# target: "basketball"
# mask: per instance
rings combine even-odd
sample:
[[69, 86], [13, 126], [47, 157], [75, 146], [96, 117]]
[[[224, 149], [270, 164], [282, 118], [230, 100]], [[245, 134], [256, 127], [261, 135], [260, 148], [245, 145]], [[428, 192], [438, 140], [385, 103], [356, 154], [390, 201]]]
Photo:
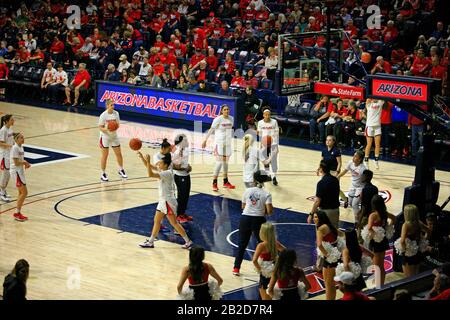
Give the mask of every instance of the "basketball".
[[265, 136], [262, 138], [262, 142], [263, 146], [265, 146], [266, 147], [271, 145], [272, 143], [272, 137], [270, 136]]
[[367, 64], [371, 62], [371, 54], [367, 52], [363, 52], [361, 56], [361, 60], [362, 62]]
[[117, 122], [115, 121], [109, 121], [108, 124], [108, 130], [111, 131], [115, 131], [117, 130], [119, 126]]
[[142, 146], [142, 142], [141, 140], [137, 138], [134, 138], [129, 141], [129, 146], [132, 150], [136, 151], [140, 150]]

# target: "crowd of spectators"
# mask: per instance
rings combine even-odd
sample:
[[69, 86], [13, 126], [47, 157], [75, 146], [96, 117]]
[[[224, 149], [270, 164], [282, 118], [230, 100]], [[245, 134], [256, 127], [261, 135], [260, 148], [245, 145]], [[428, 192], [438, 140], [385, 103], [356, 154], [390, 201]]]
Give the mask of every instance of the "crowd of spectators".
[[[82, 84], [53, 80], [55, 84], [70, 87], [65, 93], [74, 91], [76, 104], [79, 91], [89, 87], [92, 78], [162, 88], [172, 88], [196, 92], [211, 92], [223, 95], [244, 95], [248, 86], [255, 96], [262, 90], [273, 90], [276, 69], [279, 61], [278, 46], [283, 45], [283, 67], [288, 74], [294, 72], [299, 60], [311, 54], [303, 49], [325, 47], [325, 37], [308, 38], [297, 45], [277, 43], [279, 34], [325, 30], [327, 26], [326, 9], [318, 0], [284, 0], [274, 1], [250, 0], [137, 0], [111, 1], [105, 0], [71, 1], [81, 7], [81, 19], [74, 21], [67, 12], [69, 3], [58, 0], [36, 0], [6, 4], [0, 10], [0, 78], [8, 78], [8, 68], [12, 65], [29, 65], [45, 67], [48, 62], [55, 68], [60, 65], [66, 71], [78, 71], [79, 65], [85, 65], [90, 77]], [[350, 40], [344, 39], [345, 69], [356, 78], [364, 79], [364, 74], [358, 66], [356, 54], [360, 59], [364, 52], [372, 52], [372, 59], [364, 66], [369, 74], [382, 72], [442, 79], [442, 92], [447, 90], [448, 49], [450, 25], [446, 24], [442, 0], [350, 0], [338, 2], [332, 10], [331, 27], [345, 29]], [[381, 28], [367, 28], [367, 22], [371, 15], [366, 9], [373, 3], [381, 7]], [[339, 110], [328, 113], [312, 126], [311, 131], [321, 130], [319, 140], [324, 141], [323, 125], [332, 113], [344, 116]], [[353, 77], [344, 76], [344, 80], [350, 84], [360, 85]], [[245, 109], [249, 121], [257, 115]], [[339, 41], [331, 38], [331, 47], [338, 47]], [[81, 29], [69, 27], [72, 22], [81, 24]], [[394, 120], [388, 115], [384, 124], [389, 124]], [[319, 50], [312, 54], [320, 56], [323, 52]], [[71, 96], [67, 95], [66, 103], [71, 103]], [[345, 110], [353, 108], [347, 104]], [[393, 150], [400, 154], [404, 150]], [[311, 134], [310, 141], [316, 137]]]

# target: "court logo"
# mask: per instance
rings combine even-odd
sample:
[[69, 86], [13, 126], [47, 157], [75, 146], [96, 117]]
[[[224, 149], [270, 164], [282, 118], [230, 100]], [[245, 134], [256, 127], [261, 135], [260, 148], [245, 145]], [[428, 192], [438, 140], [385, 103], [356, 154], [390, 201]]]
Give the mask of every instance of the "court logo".
[[25, 158], [28, 162], [34, 166], [52, 164], [60, 162], [78, 159], [87, 158], [87, 155], [80, 154], [59, 150], [58, 150], [31, 145], [24, 145]]
[[[378, 194], [382, 197], [385, 203], [389, 202], [390, 201], [392, 197], [391, 193], [387, 190], [380, 190]], [[309, 196], [311, 197], [307, 197], [306, 199], [311, 201], [315, 201], [315, 196]], [[343, 207], [344, 207], [344, 200], [340, 199], [340, 206]], [[346, 192], [343, 193], [348, 197], [348, 191]]]

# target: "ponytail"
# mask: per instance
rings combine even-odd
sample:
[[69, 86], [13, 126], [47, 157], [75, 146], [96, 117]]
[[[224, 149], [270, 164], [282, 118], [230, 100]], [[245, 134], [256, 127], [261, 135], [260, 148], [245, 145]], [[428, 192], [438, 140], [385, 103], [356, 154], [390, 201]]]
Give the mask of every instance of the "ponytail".
[[2, 128], [12, 117], [12, 115], [11, 114], [7, 114], [1, 117], [1, 121], [0, 128]]

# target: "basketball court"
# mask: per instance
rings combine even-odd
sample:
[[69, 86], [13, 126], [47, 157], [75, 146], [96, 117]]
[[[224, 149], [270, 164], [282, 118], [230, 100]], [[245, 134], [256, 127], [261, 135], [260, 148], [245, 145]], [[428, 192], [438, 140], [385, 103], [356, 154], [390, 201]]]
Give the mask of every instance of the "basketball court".
[[[0, 277], [5, 277], [18, 259], [25, 258], [30, 264], [30, 276], [27, 286], [29, 299], [175, 299], [180, 269], [188, 263], [188, 251], [181, 249], [182, 238], [172, 233], [161, 233], [154, 249], [144, 249], [137, 246], [149, 234], [158, 197], [156, 180], [146, 177], [146, 171], [137, 155], [128, 146], [129, 138], [138, 137], [144, 141], [143, 153], [159, 153], [158, 145], [165, 136], [172, 142], [177, 130], [162, 123], [158, 126], [122, 121], [119, 133], [128, 180], [122, 180], [117, 173], [117, 165], [111, 151], [107, 169], [110, 182], [100, 182], [100, 151], [98, 145], [98, 117], [66, 110], [53, 110], [1, 102], [0, 109], [1, 114], [12, 113], [16, 120], [14, 131], [25, 134], [25, 156], [32, 166], [26, 173], [29, 194], [22, 211], [30, 220], [21, 224], [13, 219], [16, 191], [11, 181], [7, 192], [14, 197], [11, 203], [0, 203]], [[232, 275], [240, 212], [240, 200], [245, 188], [242, 180], [241, 139], [235, 139], [233, 155], [230, 162], [230, 181], [237, 186], [234, 190], [223, 189], [219, 183], [219, 192], [212, 192], [211, 184], [214, 159], [208, 145], [206, 151], [201, 149], [202, 134], [189, 131], [188, 137], [191, 144], [192, 190], [187, 212], [195, 219], [186, 224], [187, 232], [194, 242], [207, 250], [206, 261], [212, 263], [224, 280], [225, 299], [256, 299], [258, 275], [249, 260], [256, 243], [251, 243], [239, 277]], [[317, 181], [316, 170], [321, 156], [319, 151], [281, 145], [279, 157], [279, 186], [265, 185], [272, 194], [275, 214], [268, 219], [276, 223], [280, 242], [297, 251], [300, 265], [308, 271], [310, 279], [315, 279], [311, 295], [320, 300], [322, 290], [320, 276], [309, 271], [315, 260], [315, 227], [306, 223], [307, 214], [311, 209]], [[380, 170], [375, 170], [373, 182], [384, 196], [389, 211], [395, 214], [400, 212], [403, 201], [404, 188], [413, 182], [415, 167], [380, 160]], [[450, 172], [436, 171], [436, 179], [441, 185], [438, 203], [442, 203], [450, 193]], [[353, 222], [351, 210], [341, 207], [342, 227]], [[341, 181], [342, 190], [347, 190], [350, 185], [350, 176], [344, 176]], [[386, 280], [397, 280], [400, 275], [391, 273]], [[343, 164], [352, 158], [343, 155]], [[388, 252], [386, 263], [390, 264]]]

